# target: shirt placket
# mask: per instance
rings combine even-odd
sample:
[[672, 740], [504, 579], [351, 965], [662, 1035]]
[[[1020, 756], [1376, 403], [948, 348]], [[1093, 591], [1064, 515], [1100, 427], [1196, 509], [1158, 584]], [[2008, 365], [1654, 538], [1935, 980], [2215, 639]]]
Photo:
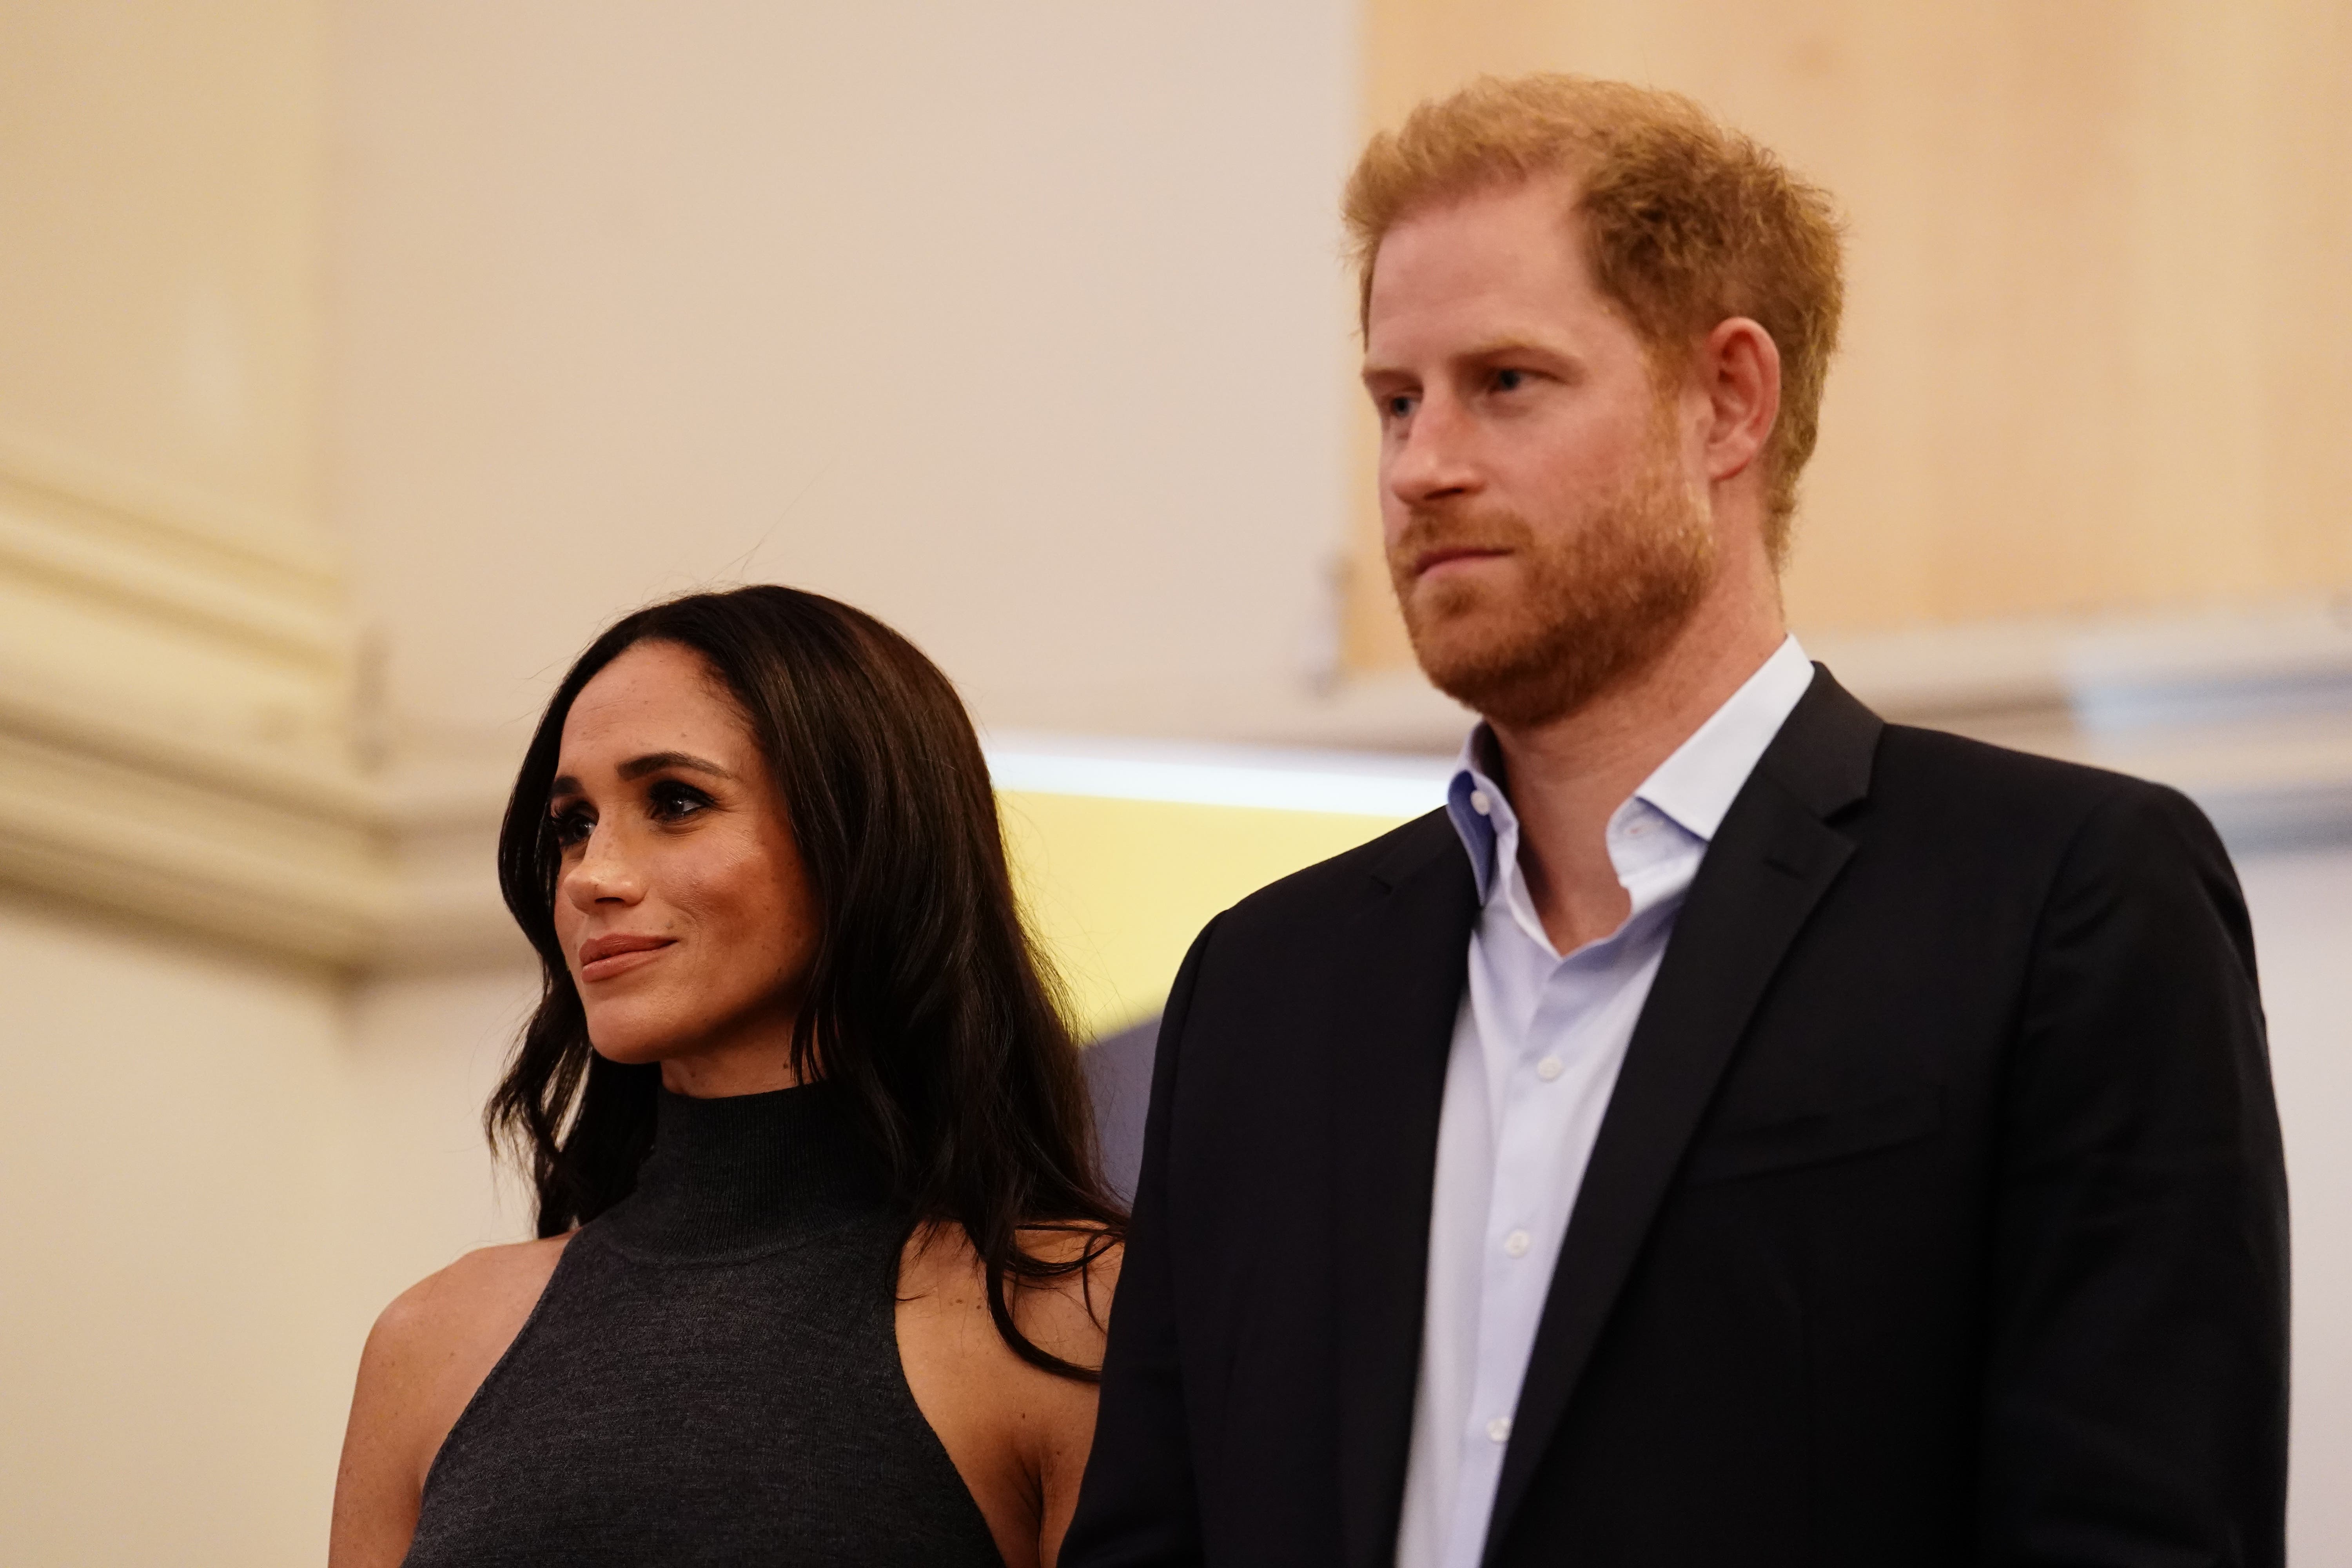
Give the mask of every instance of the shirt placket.
[[[1503, 1338], [1503, 1324], [1538, 1321], [1554, 1273], [1567, 1218], [1555, 1145], [1564, 1131], [1570, 1101], [1589, 1093], [1604, 1020], [1594, 1016], [1629, 939], [1643, 926], [1655, 889], [1640, 889], [1665, 848], [1638, 812], [1612, 823], [1609, 838], [1612, 862], [1633, 896], [1634, 910], [1622, 930], [1551, 964], [1534, 997], [1513, 1012], [1526, 1022], [1511, 1037], [1506, 1060], [1487, 1064], [1503, 1074], [1494, 1103], [1494, 1174], [1480, 1255], [1480, 1288], [1473, 1394], [1464, 1432], [1456, 1495], [1491, 1497], [1510, 1439], [1525, 1362], [1483, 1352]], [[1462, 1562], [1476, 1543], [1461, 1538], [1485, 1510], [1456, 1506], [1452, 1561]], [[1508, 939], [1550, 955], [1530, 930], [1531, 909], [1498, 910], [1516, 927]], [[1508, 879], [1497, 901], [1516, 905], [1524, 885], [1500, 862], [1496, 869]], [[1502, 848], [1517, 839], [1507, 825]]]
[[[1597, 948], [1566, 960], [1555, 961], [1511, 1046], [1495, 1127], [1494, 1175], [1481, 1248], [1478, 1333], [1481, 1348], [1501, 1342], [1505, 1323], [1528, 1321], [1539, 1314], [1556, 1260], [1563, 1216], [1559, 1215], [1554, 1148], [1562, 1112], [1559, 1100], [1583, 1077], [1579, 1027], [1591, 971], [1603, 953]], [[1484, 1352], [1475, 1359], [1474, 1390], [1464, 1433], [1458, 1491], [1490, 1498], [1511, 1433], [1524, 1367]], [[1456, 1531], [1469, 1529], [1485, 1510], [1469, 1508], [1456, 1515]], [[1476, 1543], [1456, 1540], [1456, 1562]]]

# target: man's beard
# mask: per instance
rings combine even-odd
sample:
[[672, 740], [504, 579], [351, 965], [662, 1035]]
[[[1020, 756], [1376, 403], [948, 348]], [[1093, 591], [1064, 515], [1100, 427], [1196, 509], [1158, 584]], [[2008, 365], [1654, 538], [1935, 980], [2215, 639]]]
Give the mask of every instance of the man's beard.
[[[1700, 505], [1661, 456], [1622, 493], [1589, 513], [1564, 539], [1544, 540], [1523, 519], [1511, 513], [1416, 510], [1390, 552], [1392, 578], [1417, 658], [1433, 685], [1490, 720], [1513, 727], [1538, 726], [1566, 717], [1654, 663], [1689, 620], [1717, 575], [1715, 543]], [[1429, 547], [1453, 545], [1509, 549], [1520, 568], [1515, 595], [1479, 582], [1442, 581], [1415, 589], [1408, 564]]]

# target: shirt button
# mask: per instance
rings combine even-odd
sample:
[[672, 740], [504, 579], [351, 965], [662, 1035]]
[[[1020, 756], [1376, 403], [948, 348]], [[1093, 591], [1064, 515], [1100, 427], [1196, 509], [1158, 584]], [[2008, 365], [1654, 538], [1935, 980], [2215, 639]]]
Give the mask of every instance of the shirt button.
[[1490, 1421], [1485, 1429], [1491, 1441], [1498, 1445], [1507, 1443], [1512, 1426], [1511, 1419], [1507, 1416], [1499, 1416]]
[[1503, 1245], [1503, 1249], [1508, 1257], [1515, 1258], [1522, 1257], [1528, 1251], [1531, 1243], [1528, 1234], [1523, 1230], [1514, 1230], [1506, 1237]]
[[1491, 801], [1483, 790], [1474, 790], [1469, 796], [1469, 802], [1474, 811], [1482, 816], [1489, 815], [1491, 811]]
[[1537, 1074], [1541, 1080], [1548, 1082], [1555, 1080], [1564, 1072], [1564, 1063], [1556, 1056], [1547, 1056], [1539, 1060], [1536, 1068]]

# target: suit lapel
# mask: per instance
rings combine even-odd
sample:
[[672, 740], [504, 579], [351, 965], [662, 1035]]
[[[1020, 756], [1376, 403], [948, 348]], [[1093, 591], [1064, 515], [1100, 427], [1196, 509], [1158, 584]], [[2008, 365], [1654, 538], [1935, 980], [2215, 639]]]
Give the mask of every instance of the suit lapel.
[[1467, 944], [1478, 908], [1474, 876], [1452, 824], [1439, 812], [1374, 873], [1389, 886], [1344, 931], [1351, 991], [1339, 999], [1335, 1021], [1339, 1060], [1331, 1133], [1336, 1172], [1339, 1478], [1345, 1563], [1370, 1568], [1392, 1555], [1418, 1371], [1435, 1153], [1450, 1039], [1466, 976]]
[[1853, 853], [1853, 842], [1822, 821], [1866, 793], [1870, 761], [1882, 724], [1822, 670], [1738, 796], [1706, 853], [1685, 902], [1602, 1121], [1565, 1237], [1528, 1363], [1489, 1524], [1485, 1554], [1490, 1561], [1575, 1390], [1688, 1144], [1750, 1018], [1799, 931]]

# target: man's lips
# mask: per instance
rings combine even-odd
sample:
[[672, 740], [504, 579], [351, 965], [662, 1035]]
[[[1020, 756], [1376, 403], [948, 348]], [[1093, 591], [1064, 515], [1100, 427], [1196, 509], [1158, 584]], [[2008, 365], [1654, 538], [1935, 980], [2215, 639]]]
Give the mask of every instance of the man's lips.
[[1486, 560], [1497, 559], [1508, 553], [1506, 549], [1462, 545], [1432, 549], [1420, 553], [1413, 562], [1413, 576], [1419, 578], [1444, 568]]
[[584, 982], [602, 981], [640, 966], [674, 943], [674, 939], [657, 936], [615, 933], [595, 938], [583, 943], [579, 951], [580, 979]]

